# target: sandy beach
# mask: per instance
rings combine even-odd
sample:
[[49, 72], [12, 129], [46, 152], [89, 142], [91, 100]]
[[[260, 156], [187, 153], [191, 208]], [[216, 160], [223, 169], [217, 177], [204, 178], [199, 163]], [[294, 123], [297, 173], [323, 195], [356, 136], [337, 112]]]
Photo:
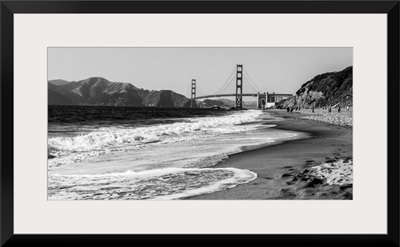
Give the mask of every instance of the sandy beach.
[[274, 199], [284, 200], [291, 199], [352, 199], [352, 123], [351, 112], [336, 113], [337, 111], [327, 114], [321, 108], [320, 112], [312, 113], [310, 109], [299, 112], [286, 113], [286, 110], [268, 110], [267, 112], [275, 116], [283, 118], [283, 121], [269, 122], [267, 124], [276, 124], [276, 129], [306, 133], [309, 137], [304, 139], [290, 140], [279, 144], [235, 154], [215, 166], [217, 168], [231, 167], [250, 170], [257, 174], [257, 179], [227, 190], [186, 198], [193, 200], [203, 199], [218, 200], [224, 199], [231, 200], [251, 199], [255, 200]]

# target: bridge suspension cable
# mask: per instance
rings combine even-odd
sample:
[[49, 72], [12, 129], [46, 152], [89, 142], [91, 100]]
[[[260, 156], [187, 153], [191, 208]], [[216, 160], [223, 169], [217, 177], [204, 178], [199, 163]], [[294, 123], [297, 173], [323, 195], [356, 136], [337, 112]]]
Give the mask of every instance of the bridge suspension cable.
[[197, 83], [196, 89], [197, 93], [197, 96], [201, 96], [208, 95], [202, 91], [202, 87], [205, 86], [200, 83]]
[[247, 75], [247, 76], [249, 80], [251, 86], [251, 82], [254, 84], [257, 89], [258, 90], [260, 90], [257, 92], [263, 92], [263, 91], [258, 85], [251, 77], [249, 73], [244, 69], [245, 75]]
[[204, 93], [199, 87], [200, 84], [197, 85], [197, 90], [199, 93], [199, 95], [208, 95]]
[[[255, 93], [260, 92], [260, 90], [258, 90], [253, 87], [251, 82], [250, 81], [250, 80], [247, 81], [250, 83], [248, 83], [252, 89], [253, 89]], [[246, 77], [243, 78], [246, 79]]]
[[223, 89], [221, 87], [221, 90], [216, 92], [215, 94], [220, 94], [222, 93], [229, 87], [233, 84], [234, 84], [235, 80], [235, 76], [233, 76]]
[[189, 93], [191, 89], [192, 85], [189, 85], [188, 89], [185, 95], [186, 97], [190, 98], [191, 96]]
[[232, 71], [230, 75], [226, 81], [214, 94], [217, 94], [225, 90], [228, 85], [230, 85], [230, 84], [234, 77], [231, 76], [233, 76], [236, 69], [236, 66], [235, 66]]

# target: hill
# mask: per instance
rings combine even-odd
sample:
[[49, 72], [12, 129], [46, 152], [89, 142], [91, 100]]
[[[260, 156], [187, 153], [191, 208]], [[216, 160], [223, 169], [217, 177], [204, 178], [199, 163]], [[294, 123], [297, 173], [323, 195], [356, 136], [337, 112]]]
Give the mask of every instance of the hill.
[[119, 82], [111, 82], [104, 78], [98, 77], [94, 77], [83, 80], [77, 81], [54, 80], [48, 81], [48, 105], [95, 105], [118, 106], [147, 106], [170, 107], [183, 107], [190, 106], [190, 100], [184, 96], [169, 90], [153, 91], [138, 88], [129, 83]]
[[159, 91], [153, 91], [148, 93], [144, 98], [142, 103], [146, 106], [167, 107], [190, 107], [190, 100], [184, 96], [174, 92], [170, 90], [163, 90]]
[[330, 105], [340, 105], [342, 108], [348, 105], [352, 105], [353, 96], [352, 87], [352, 66], [350, 66], [339, 72], [330, 72], [321, 74], [316, 76], [302, 85], [295, 95], [285, 100], [280, 101], [275, 107], [280, 108], [295, 107], [299, 106], [303, 108], [320, 107], [326, 107]]
[[[202, 105], [203, 107], [207, 107], [216, 106], [229, 108], [231, 107], [235, 107], [236, 105], [235, 100], [225, 99], [206, 99], [202, 102], [197, 102], [197, 105]], [[252, 109], [256, 108], [256, 102], [254, 101], [243, 101], [243, 107], [248, 109]]]

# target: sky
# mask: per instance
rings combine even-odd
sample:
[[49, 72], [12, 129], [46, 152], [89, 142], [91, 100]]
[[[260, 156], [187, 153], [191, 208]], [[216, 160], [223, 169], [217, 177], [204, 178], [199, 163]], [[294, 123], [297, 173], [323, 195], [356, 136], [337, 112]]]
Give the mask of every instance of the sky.
[[[48, 80], [59, 79], [70, 81], [76, 81], [86, 79], [90, 77], [102, 77], [113, 82], [128, 82], [139, 88], [154, 90], [171, 90], [190, 97], [190, 87], [192, 78], [197, 80], [197, 96], [208, 94], [214, 94], [222, 87], [236, 67], [236, 64], [243, 64], [244, 74], [243, 93], [252, 93], [260, 89], [264, 92], [275, 93], [293, 94], [299, 89], [301, 85], [320, 73], [339, 71], [353, 64], [353, 49], [340, 47], [334, 48], [260, 48], [253, 47], [245, 48], [146, 48], [58, 48], [48, 48]], [[222, 93], [235, 93], [235, 81], [233, 80]]]

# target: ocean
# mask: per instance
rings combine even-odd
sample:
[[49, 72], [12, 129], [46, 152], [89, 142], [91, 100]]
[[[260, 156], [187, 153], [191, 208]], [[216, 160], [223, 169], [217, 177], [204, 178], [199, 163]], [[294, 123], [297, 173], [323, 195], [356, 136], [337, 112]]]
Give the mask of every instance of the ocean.
[[187, 197], [228, 189], [253, 180], [257, 178], [257, 174], [249, 170], [233, 168], [213, 168], [217, 163], [222, 162], [230, 155], [273, 143], [288, 138], [294, 138], [297, 134], [281, 130], [277, 131], [269, 121], [277, 121], [268, 112], [259, 110], [230, 111], [203, 109], [137, 107], [77, 106], [48, 106], [48, 200], [160, 200], [183, 199]]

